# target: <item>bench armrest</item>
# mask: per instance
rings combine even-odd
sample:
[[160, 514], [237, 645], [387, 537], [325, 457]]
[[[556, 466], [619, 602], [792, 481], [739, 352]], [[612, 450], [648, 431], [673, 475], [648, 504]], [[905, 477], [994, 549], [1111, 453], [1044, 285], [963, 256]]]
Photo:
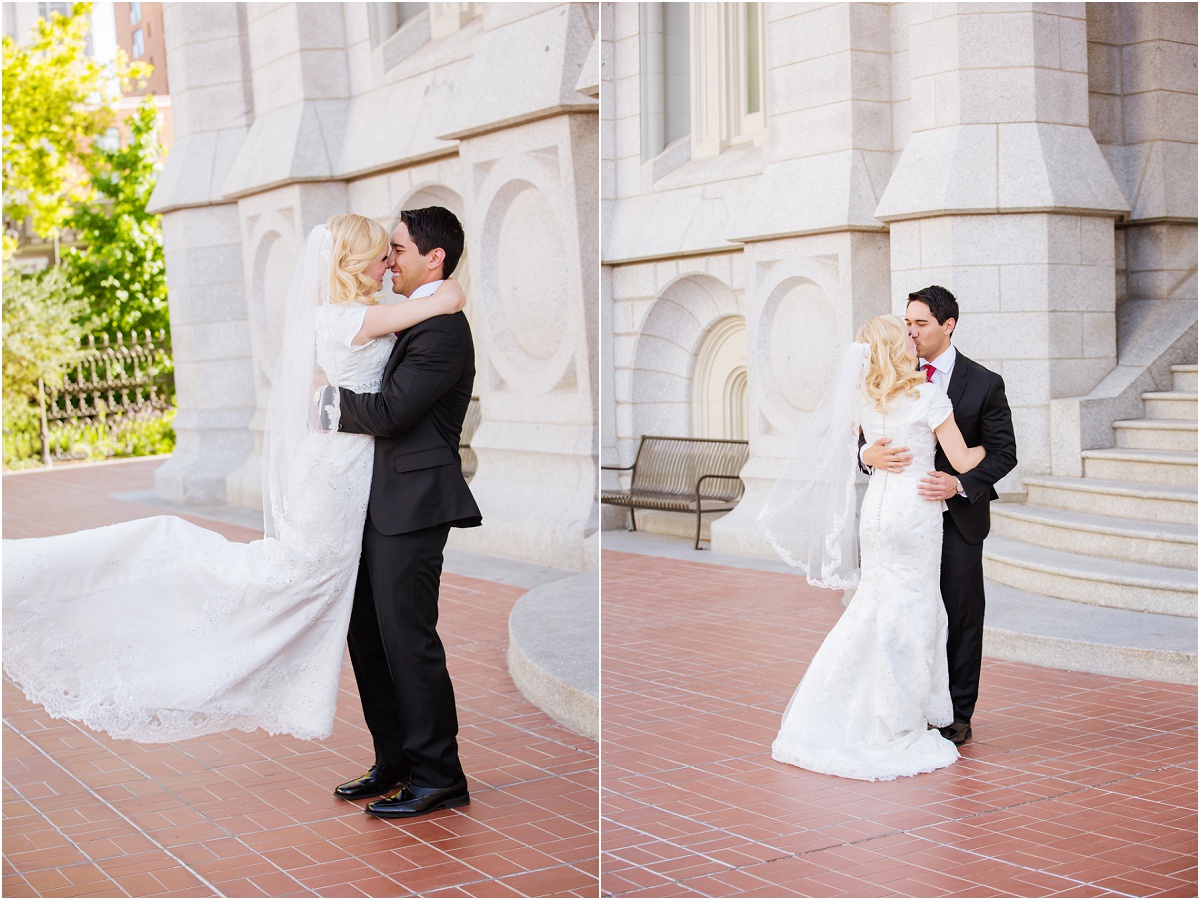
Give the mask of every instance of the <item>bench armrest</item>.
[[700, 489], [703, 482], [708, 479], [729, 480], [742, 481], [739, 475], [704, 475], [699, 478], [696, 484], [695, 494], [697, 503], [699, 505], [700, 497]]

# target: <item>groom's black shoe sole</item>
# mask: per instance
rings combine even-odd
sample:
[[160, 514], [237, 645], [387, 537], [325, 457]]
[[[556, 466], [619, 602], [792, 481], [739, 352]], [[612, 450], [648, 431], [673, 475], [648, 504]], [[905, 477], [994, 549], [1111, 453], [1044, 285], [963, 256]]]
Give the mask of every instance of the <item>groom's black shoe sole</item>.
[[942, 727], [938, 729], [942, 736], [956, 745], [960, 745], [964, 744], [972, 738], [972, 731], [970, 723], [960, 722], [955, 721], [952, 725]]
[[373, 765], [365, 775], [359, 778], [342, 784], [334, 789], [334, 795], [344, 800], [354, 800], [385, 795], [400, 786], [407, 780], [408, 774], [405, 766], [391, 765]]
[[448, 788], [425, 788], [409, 784], [392, 796], [369, 803], [365, 808], [366, 813], [382, 818], [409, 818], [427, 814], [436, 810], [457, 807], [469, 804], [470, 800], [466, 782], [462, 782]]

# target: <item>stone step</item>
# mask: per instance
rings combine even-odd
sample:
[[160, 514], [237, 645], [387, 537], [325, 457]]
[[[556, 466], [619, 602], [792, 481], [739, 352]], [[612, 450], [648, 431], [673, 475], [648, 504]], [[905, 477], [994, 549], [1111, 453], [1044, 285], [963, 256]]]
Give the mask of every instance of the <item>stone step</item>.
[[1194, 423], [1197, 419], [1197, 393], [1180, 391], [1144, 392], [1142, 398], [1146, 418], [1181, 419], [1189, 419]]
[[1197, 453], [1197, 422], [1193, 420], [1161, 419], [1116, 420], [1113, 424], [1117, 447], [1129, 449], [1158, 449]]
[[1197, 632], [1195, 619], [1093, 606], [1033, 594], [989, 580], [985, 584], [986, 607], [983, 652], [990, 657], [1062, 669], [1113, 676], [1192, 684], [1197, 684]]
[[990, 537], [984, 544], [984, 571], [987, 578], [1028, 592], [1084, 604], [1196, 618], [1197, 606], [1197, 582], [1196, 571], [1088, 556], [1049, 548], [1004, 537]]
[[1095, 514], [1154, 521], [1197, 525], [1197, 493], [1194, 487], [1169, 485], [1156, 485], [1125, 481], [1056, 476], [1027, 476], [1023, 479], [1028, 492], [1028, 503], [1036, 505]]
[[994, 503], [991, 507], [992, 535], [1087, 556], [1097, 556], [1175, 568], [1196, 570], [1197, 565], [1197, 531], [1193, 524], [1165, 523], [1098, 515], [1027, 504]]
[[1132, 481], [1144, 483], [1195, 486], [1197, 482], [1197, 458], [1195, 453], [1180, 451], [1113, 448], [1082, 451], [1084, 477], [1090, 478]]
[[1171, 366], [1174, 391], [1181, 391], [1196, 392], [1198, 388], [1197, 372], [1198, 368], [1196, 364]]
[[597, 741], [600, 737], [599, 712], [599, 582], [595, 571], [572, 576], [537, 587], [517, 599], [510, 613], [507, 659], [510, 677], [523, 695], [553, 719], [575, 732]]

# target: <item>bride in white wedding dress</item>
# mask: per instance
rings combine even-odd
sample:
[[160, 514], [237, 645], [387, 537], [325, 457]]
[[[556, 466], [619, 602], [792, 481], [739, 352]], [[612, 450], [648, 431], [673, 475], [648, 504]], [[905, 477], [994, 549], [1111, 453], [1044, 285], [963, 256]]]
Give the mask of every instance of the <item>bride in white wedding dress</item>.
[[3, 667], [10, 679], [54, 717], [75, 720], [116, 737], [145, 742], [167, 742], [237, 728], [313, 739], [331, 733], [371, 479], [374, 440], [368, 436], [311, 430], [307, 421], [318, 367], [332, 384], [363, 392], [376, 392], [397, 332], [435, 315], [457, 312], [465, 299], [457, 283], [448, 280], [430, 297], [389, 305], [374, 304], [387, 266], [388, 234], [378, 222], [348, 213], [312, 230], [287, 297], [284, 340], [273, 384], [263, 445], [265, 538], [246, 545], [174, 517], [158, 516], [65, 535], [3, 542]]
[[[771, 753], [776, 760], [821, 773], [863, 780], [886, 780], [927, 772], [952, 764], [959, 756], [955, 745], [929, 726], [949, 725], [953, 718], [946, 657], [947, 617], [939, 592], [943, 505], [922, 499], [917, 492], [918, 479], [934, 465], [935, 436], [960, 474], [984, 459], [983, 447], [966, 448], [945, 392], [916, 370], [917, 352], [901, 319], [882, 315], [865, 324], [843, 358], [834, 382], [802, 433], [797, 448], [758, 519], [784, 561], [805, 570], [810, 583], [824, 587], [856, 590], [846, 610], [820, 646], [787, 707]], [[854, 510], [859, 431], [869, 443], [884, 435], [913, 453], [913, 463], [901, 474], [877, 470], [871, 476], [862, 505], [856, 542]]]

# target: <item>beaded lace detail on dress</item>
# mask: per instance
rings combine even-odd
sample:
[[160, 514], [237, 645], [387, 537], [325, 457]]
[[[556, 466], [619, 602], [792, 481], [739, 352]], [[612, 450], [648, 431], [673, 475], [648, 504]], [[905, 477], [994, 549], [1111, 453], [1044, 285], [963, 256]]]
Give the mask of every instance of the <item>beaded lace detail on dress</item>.
[[914, 462], [901, 474], [878, 470], [871, 476], [860, 515], [861, 579], [849, 606], [819, 648], [787, 708], [771, 753], [776, 760], [827, 774], [865, 780], [886, 780], [926, 772], [951, 764], [959, 757], [955, 746], [926, 725], [949, 725], [953, 718], [946, 659], [947, 616], [940, 597], [941, 505], [918, 497], [918, 479], [933, 467], [936, 428], [953, 410], [941, 387], [923, 383], [916, 398], [900, 398], [882, 414], [867, 403], [860, 419], [868, 445], [884, 435], [893, 438], [893, 446], [909, 446]]
[[[53, 717], [72, 719], [117, 737], [144, 742], [168, 742], [237, 728], [290, 734], [310, 740], [331, 733], [371, 478], [374, 440], [362, 435], [314, 432], [305, 439], [301, 452], [304, 493], [278, 525], [278, 537], [242, 545], [176, 517], [160, 516], [49, 538], [3, 542], [4, 670], [30, 699], [43, 705]], [[349, 343], [361, 326], [364, 307], [323, 307], [317, 311], [318, 358], [335, 383], [374, 392], [395, 339], [390, 335], [354, 349]]]

